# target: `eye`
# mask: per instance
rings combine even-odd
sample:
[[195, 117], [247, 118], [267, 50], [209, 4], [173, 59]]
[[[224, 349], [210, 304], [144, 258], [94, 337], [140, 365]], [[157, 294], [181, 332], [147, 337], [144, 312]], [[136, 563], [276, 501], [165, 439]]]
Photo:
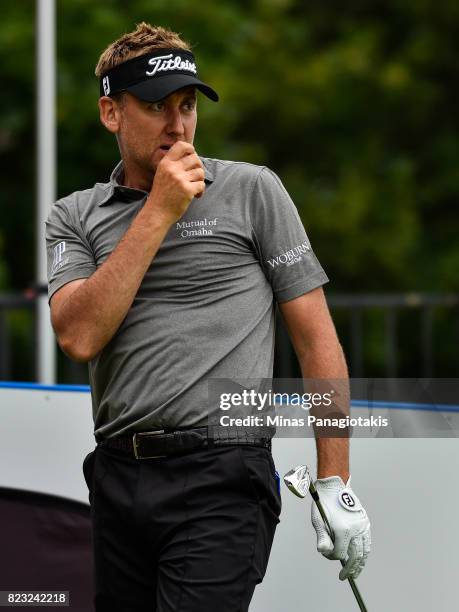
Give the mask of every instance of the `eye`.
[[160, 112], [165, 109], [164, 108], [165, 106], [163, 101], [156, 101], [158, 102], [153, 102], [148, 105], [148, 107], [149, 109], [157, 112]]
[[191, 111], [193, 111], [196, 105], [196, 99], [189, 99], [184, 102], [184, 106], [186, 110]]

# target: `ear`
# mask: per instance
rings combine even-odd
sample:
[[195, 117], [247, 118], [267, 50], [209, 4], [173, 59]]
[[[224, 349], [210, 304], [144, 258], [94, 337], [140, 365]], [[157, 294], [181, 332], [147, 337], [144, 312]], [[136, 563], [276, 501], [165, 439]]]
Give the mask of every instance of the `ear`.
[[119, 131], [121, 110], [120, 105], [110, 97], [104, 96], [99, 99], [98, 103], [100, 114], [100, 120], [107, 130], [114, 134]]

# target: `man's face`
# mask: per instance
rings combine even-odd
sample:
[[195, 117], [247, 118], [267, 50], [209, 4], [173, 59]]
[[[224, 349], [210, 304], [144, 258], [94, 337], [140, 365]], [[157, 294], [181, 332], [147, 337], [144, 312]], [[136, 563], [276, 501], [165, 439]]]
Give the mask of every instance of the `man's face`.
[[126, 92], [120, 110], [119, 128], [117, 134], [121, 154], [125, 163], [135, 167], [145, 176], [152, 177], [159, 163], [172, 145], [179, 140], [193, 143], [197, 120], [196, 101], [196, 91], [194, 87], [190, 86], [175, 92], [163, 100], [156, 102], [145, 102]]

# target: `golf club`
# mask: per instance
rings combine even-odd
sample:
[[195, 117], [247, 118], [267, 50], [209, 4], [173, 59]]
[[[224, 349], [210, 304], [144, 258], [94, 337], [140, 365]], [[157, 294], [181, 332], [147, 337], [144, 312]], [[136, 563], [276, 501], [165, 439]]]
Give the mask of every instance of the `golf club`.
[[[316, 489], [311, 478], [308, 466], [298, 466], [285, 474], [284, 481], [289, 490], [298, 497], [302, 498], [306, 497], [308, 490], [312, 497], [325, 524], [327, 530], [334, 543], [334, 535]], [[357, 586], [353, 578], [349, 576], [348, 580], [361, 611], [368, 612], [364, 603]], [[341, 565], [344, 567], [346, 563], [340, 558]]]

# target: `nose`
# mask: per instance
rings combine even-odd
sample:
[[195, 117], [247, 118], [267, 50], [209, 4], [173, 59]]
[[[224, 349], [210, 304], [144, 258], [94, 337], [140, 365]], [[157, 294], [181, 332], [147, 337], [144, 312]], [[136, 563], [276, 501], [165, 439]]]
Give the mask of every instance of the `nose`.
[[169, 134], [175, 134], [173, 135], [183, 136], [184, 132], [184, 128], [182, 116], [179, 108], [170, 108], [167, 117], [167, 124], [166, 129]]

